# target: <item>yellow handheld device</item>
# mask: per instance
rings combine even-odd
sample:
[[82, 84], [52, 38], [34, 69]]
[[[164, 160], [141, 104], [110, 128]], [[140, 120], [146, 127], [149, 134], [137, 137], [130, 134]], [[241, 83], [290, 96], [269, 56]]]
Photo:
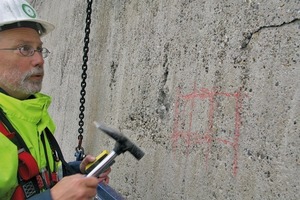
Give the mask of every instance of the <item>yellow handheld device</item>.
[[[85, 169], [86, 173], [90, 173], [102, 160], [110, 153], [106, 150], [105, 150], [101, 152], [96, 158], [94, 162], [88, 164]], [[111, 163], [112, 164], [107, 167], [107, 168], [111, 166], [111, 165], [115, 162]], [[103, 171], [105, 171], [104, 169]]]

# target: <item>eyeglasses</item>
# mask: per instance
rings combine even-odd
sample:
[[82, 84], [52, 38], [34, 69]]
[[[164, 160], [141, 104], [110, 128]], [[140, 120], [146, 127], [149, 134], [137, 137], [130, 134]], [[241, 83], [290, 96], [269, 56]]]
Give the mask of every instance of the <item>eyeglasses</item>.
[[35, 52], [37, 52], [41, 54], [43, 58], [49, 57], [47, 56], [51, 53], [50, 52], [47, 48], [43, 48], [39, 47], [36, 49], [35, 50], [32, 46], [28, 45], [23, 45], [21, 46], [20, 46], [16, 48], [8, 48], [0, 49], [1, 50], [17, 50], [24, 56], [28, 57], [33, 56]]

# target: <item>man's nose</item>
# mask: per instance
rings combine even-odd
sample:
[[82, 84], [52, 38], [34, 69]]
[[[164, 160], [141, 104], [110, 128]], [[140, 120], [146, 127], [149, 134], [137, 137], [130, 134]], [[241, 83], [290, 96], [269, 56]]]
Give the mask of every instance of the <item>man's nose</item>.
[[41, 52], [35, 51], [33, 55], [32, 56], [34, 66], [40, 65], [41, 67], [44, 63], [44, 59]]

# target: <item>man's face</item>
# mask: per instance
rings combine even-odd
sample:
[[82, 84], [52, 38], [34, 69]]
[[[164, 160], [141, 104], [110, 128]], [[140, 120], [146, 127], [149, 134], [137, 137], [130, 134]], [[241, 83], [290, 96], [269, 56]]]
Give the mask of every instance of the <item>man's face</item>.
[[[20, 99], [25, 99], [41, 90], [44, 71], [43, 67], [44, 61], [43, 57], [39, 52], [35, 52], [32, 56], [27, 57], [22, 55], [18, 50], [0, 50], [0, 87], [6, 91], [10, 96]], [[22, 45], [29, 45], [36, 49], [42, 47], [42, 43], [39, 35], [34, 29], [28, 28], [17, 28], [13, 29], [7, 30], [0, 32], [0, 49], [11, 48], [16, 48]]]

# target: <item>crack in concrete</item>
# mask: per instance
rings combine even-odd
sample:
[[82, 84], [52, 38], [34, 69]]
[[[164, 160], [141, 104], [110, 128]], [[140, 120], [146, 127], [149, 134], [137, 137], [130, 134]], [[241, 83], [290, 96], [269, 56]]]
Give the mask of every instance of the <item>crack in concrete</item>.
[[251, 40], [253, 35], [259, 32], [264, 29], [269, 28], [275, 28], [280, 27], [293, 23], [297, 21], [300, 21], [300, 18], [296, 18], [294, 19], [289, 22], [284, 22], [280, 24], [276, 25], [272, 25], [262, 26], [258, 28], [258, 29], [254, 31], [249, 33], [245, 33], [245, 38], [243, 42], [242, 41], [241, 49], [243, 49], [247, 47]]
[[113, 61], [111, 63], [111, 67], [110, 65], [111, 69], [111, 79], [110, 84], [109, 85], [111, 89], [113, 86], [116, 82], [115, 76], [117, 68], [118, 68], [118, 64]]
[[164, 71], [161, 83], [161, 88], [159, 90], [158, 105], [159, 103], [160, 107], [162, 110], [159, 111], [160, 117], [162, 120], [164, 117], [165, 113], [169, 111], [169, 107], [170, 107], [169, 103], [167, 101], [167, 93], [164, 88], [166, 84], [168, 77], [169, 73], [168, 62], [168, 54], [165, 54], [164, 56], [164, 60], [163, 67]]

